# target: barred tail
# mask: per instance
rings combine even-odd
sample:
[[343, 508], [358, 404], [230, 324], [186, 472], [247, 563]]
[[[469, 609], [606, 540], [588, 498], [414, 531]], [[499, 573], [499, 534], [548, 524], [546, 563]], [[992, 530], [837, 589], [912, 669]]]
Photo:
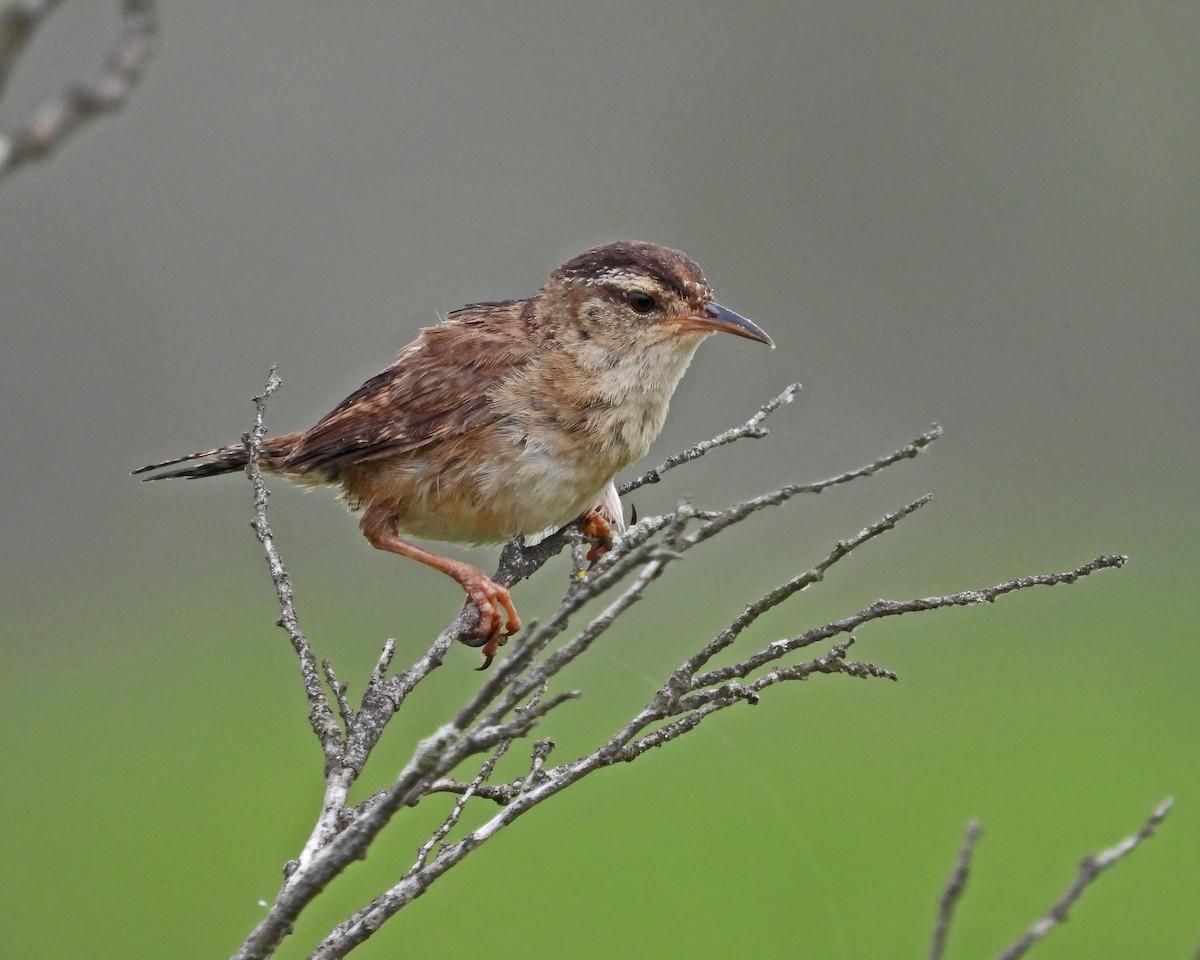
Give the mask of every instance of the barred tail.
[[[133, 471], [131, 475], [137, 475], [193, 461], [203, 461], [183, 468], [143, 477], [143, 482], [174, 478], [200, 478], [238, 471], [244, 468], [248, 461], [248, 452], [243, 444], [220, 447], [144, 466]], [[264, 440], [261, 450], [262, 464], [265, 470], [275, 469], [303, 434], [294, 433]]]

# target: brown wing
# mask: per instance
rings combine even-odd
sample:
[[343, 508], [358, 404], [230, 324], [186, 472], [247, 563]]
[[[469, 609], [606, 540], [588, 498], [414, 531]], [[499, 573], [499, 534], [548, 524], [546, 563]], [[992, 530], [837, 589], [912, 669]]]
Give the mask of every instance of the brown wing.
[[304, 435], [281, 465], [285, 472], [301, 473], [320, 472], [331, 481], [346, 466], [412, 453], [430, 444], [471, 430], [495, 415], [489, 399], [492, 387], [536, 358], [538, 352], [525, 335], [525, 325], [521, 317], [522, 301], [479, 305], [457, 311], [439, 326], [423, 329], [419, 337], [402, 351], [394, 364], [362, 385]]

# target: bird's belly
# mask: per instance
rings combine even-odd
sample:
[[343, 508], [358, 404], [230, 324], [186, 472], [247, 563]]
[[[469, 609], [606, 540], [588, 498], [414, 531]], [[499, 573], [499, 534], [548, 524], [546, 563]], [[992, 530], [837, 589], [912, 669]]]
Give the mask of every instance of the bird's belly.
[[534, 534], [569, 522], [600, 502], [603, 490], [619, 467], [600, 459], [565, 454], [554, 445], [526, 434], [513, 449], [514, 455], [504, 462], [487, 466], [475, 477], [476, 496], [485, 525], [496, 533], [492, 540], [506, 539], [517, 534]]
[[360, 482], [347, 485], [347, 499], [356, 509], [381, 500], [395, 505], [399, 533], [437, 540], [480, 544], [501, 542], [519, 534], [535, 534], [567, 523], [601, 502], [603, 490], [619, 467], [610, 465], [601, 459], [564, 457], [549, 444], [527, 437], [505, 444], [503, 453], [493, 449], [493, 457], [485, 462], [467, 455], [434, 465], [427, 460], [409, 459], [393, 464], [389, 470], [373, 472], [370, 485]]

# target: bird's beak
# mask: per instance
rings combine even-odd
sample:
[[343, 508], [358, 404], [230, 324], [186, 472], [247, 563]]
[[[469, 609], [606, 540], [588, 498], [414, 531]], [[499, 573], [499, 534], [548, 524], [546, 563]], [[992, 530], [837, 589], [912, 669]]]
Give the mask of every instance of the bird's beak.
[[724, 332], [762, 342], [774, 349], [775, 344], [767, 333], [751, 321], [715, 302], [709, 301], [697, 312], [672, 318], [666, 321], [673, 324], [681, 331]]

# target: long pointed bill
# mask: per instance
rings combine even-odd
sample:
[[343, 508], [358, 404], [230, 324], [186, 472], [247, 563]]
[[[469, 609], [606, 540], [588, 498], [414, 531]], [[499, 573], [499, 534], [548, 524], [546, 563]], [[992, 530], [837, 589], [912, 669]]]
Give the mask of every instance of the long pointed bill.
[[673, 318], [665, 321], [674, 325], [681, 331], [725, 332], [757, 341], [774, 348], [775, 344], [769, 335], [754, 323], [720, 304], [711, 301], [704, 304], [703, 310], [692, 314]]

